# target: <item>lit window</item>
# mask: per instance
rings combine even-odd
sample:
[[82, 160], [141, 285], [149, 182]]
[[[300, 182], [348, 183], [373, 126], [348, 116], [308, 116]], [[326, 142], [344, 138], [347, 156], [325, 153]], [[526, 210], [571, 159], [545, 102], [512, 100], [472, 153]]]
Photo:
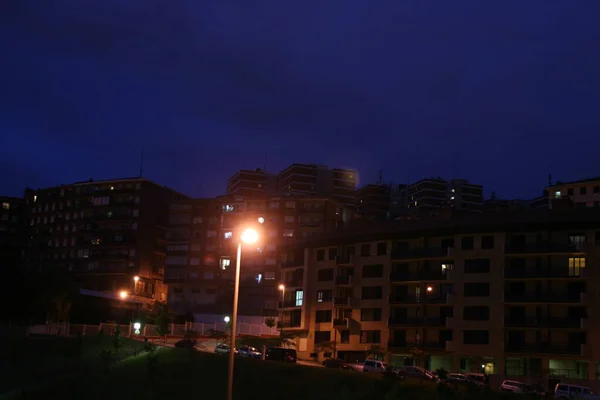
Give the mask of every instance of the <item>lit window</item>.
[[284, 222], [289, 223], [293, 223], [295, 221], [295, 217], [293, 216], [285, 216], [284, 218]]
[[569, 276], [580, 276], [584, 269], [586, 265], [586, 259], [583, 257], [573, 257], [569, 258]]
[[116, 188], [114, 186], [110, 186], [110, 190], [112, 191]]
[[264, 275], [264, 279], [267, 280], [274, 280], [275, 278], [275, 272], [266, 272]]
[[294, 230], [292, 229], [286, 229], [285, 231], [284, 229], [283, 236], [286, 237], [293, 237], [294, 235]]
[[9, 210], [10, 208], [10, 203], [6, 202], [3, 202], [2, 204], [2, 208], [6, 210]]
[[101, 239], [99, 238], [94, 238], [91, 240], [91, 244], [96, 245], [100, 245], [101, 243]]
[[228, 212], [233, 212], [234, 210], [234, 206], [232, 205], [223, 205], [223, 211]]
[[194, 217], [193, 220], [193, 224], [201, 224], [203, 221], [202, 217]]
[[441, 268], [442, 272], [444, 272], [452, 270], [453, 266], [453, 264], [447, 263], [443, 264], [441, 264]]
[[262, 279], [262, 274], [258, 274], [256, 278], [257, 283], [261, 283]]
[[297, 290], [295, 293], [295, 306], [302, 306], [303, 304], [303, 290]]
[[561, 191], [556, 191], [554, 194], [554, 198], [558, 199], [561, 198]]
[[268, 258], [265, 260], [265, 264], [268, 265], [274, 265], [276, 264], [276, 260], [272, 258]]
[[220, 268], [223, 270], [227, 269], [230, 265], [231, 261], [230, 259], [221, 259], [220, 262]]
[[224, 238], [227, 239], [231, 239], [232, 237], [232, 233], [230, 230], [229, 232], [225, 232], [224, 234]]
[[36, 202], [37, 200], [37, 195], [34, 195], [33, 198], [33, 202]]
[[451, 198], [451, 200], [455, 200], [455, 196], [451, 196], [450, 200]]

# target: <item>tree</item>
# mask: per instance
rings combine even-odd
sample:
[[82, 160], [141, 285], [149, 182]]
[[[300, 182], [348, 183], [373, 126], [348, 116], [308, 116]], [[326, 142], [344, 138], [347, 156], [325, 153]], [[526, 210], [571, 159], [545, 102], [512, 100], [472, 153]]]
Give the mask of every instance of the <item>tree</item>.
[[326, 341], [328, 342], [319, 343], [317, 347], [318, 351], [322, 351], [325, 358], [330, 358], [333, 356], [335, 358], [337, 354], [337, 342], [335, 341]]
[[115, 350], [115, 354], [117, 357], [119, 349], [123, 346], [123, 341], [121, 333], [120, 327], [121, 326], [117, 325], [113, 335], [113, 346]]
[[385, 350], [382, 349], [381, 346], [377, 345], [371, 345], [367, 350], [367, 357], [371, 356], [378, 360], [384, 358], [386, 354]]
[[419, 366], [423, 366], [424, 362], [428, 355], [426, 351], [420, 348], [416, 347], [410, 349], [410, 353], [412, 357], [417, 363]]
[[147, 318], [147, 323], [156, 325], [157, 332], [159, 336], [165, 338], [170, 332], [169, 328], [172, 321], [172, 316], [168, 308], [168, 303], [156, 300], [151, 306], [150, 313]]
[[267, 317], [269, 318], [265, 318], [264, 322], [266, 326], [270, 328], [274, 328], [277, 324], [276, 319], [272, 317]]

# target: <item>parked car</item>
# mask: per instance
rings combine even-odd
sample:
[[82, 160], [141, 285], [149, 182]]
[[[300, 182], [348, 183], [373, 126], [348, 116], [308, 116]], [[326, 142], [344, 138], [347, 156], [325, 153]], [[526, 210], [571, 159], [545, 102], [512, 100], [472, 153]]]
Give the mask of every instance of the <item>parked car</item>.
[[[217, 344], [217, 346], [215, 348], [214, 352], [218, 354], [229, 354], [230, 348], [228, 345], [224, 344]], [[234, 354], [236, 355], [238, 354], [238, 350], [236, 349], [234, 349]]]
[[499, 390], [504, 392], [521, 393], [525, 393], [529, 392], [528, 388], [530, 386], [522, 382], [510, 380], [504, 380], [501, 385], [500, 384]]
[[297, 353], [295, 349], [291, 349], [279, 347], [272, 347], [267, 350], [265, 359], [271, 361], [288, 362], [292, 363], [296, 363], [297, 359]]
[[363, 365], [363, 372], [378, 372], [382, 373], [386, 372], [387, 368], [387, 363], [386, 363], [382, 361], [370, 359], [366, 359]]
[[419, 367], [413, 366], [405, 366], [400, 368], [398, 374], [405, 378], [415, 378], [423, 380], [435, 381], [439, 381], [439, 377], [431, 372]]
[[262, 353], [257, 349], [253, 347], [247, 346], [241, 346], [238, 351], [238, 355], [242, 357], [249, 357], [258, 359], [262, 359]]
[[464, 374], [467, 378], [467, 382], [476, 386], [480, 388], [482, 388], [487, 386], [487, 381], [485, 375], [481, 373], [474, 373], [468, 372]]
[[467, 380], [467, 376], [463, 374], [459, 373], [448, 373], [446, 376], [446, 381], [450, 383], [466, 383]]
[[554, 393], [555, 398], [563, 400], [570, 399], [593, 400], [600, 400], [600, 395], [588, 387], [566, 384], [560, 384], [560, 383], [556, 385]]
[[194, 339], [182, 339], [175, 343], [174, 346], [178, 348], [182, 348], [195, 349], [197, 345], [197, 341]]
[[322, 365], [326, 368], [333, 368], [340, 369], [349, 370], [353, 371], [354, 369], [347, 363], [339, 359], [331, 359], [331, 358], [323, 361]]

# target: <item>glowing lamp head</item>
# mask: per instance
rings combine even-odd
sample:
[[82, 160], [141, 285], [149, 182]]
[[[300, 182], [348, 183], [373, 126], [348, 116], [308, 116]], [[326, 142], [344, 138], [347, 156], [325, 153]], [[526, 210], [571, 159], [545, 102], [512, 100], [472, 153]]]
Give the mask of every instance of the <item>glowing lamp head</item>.
[[278, 288], [279, 288], [279, 290], [283, 291], [285, 288], [286, 287], [282, 284], [280, 284]]
[[264, 224], [265, 220], [265, 218], [263, 217], [259, 217], [257, 221], [258, 221], [259, 224]]
[[433, 288], [430, 286], [427, 287], [427, 292], [432, 292]]
[[230, 322], [230, 318], [229, 316], [225, 316], [224, 319], [225, 322], [228, 323]]
[[138, 277], [140, 276], [134, 276], [133, 279], [136, 283], [138, 282], [140, 278]]
[[121, 291], [119, 294], [120, 298], [122, 299], [126, 299], [128, 297], [128, 293], [125, 291]]
[[258, 238], [258, 233], [256, 230], [252, 229], [247, 229], [242, 233], [241, 237], [241, 241], [245, 243], [250, 244], [257, 242]]
[[141, 323], [137, 322], [135, 322], [133, 326], [135, 330], [139, 330], [141, 327]]

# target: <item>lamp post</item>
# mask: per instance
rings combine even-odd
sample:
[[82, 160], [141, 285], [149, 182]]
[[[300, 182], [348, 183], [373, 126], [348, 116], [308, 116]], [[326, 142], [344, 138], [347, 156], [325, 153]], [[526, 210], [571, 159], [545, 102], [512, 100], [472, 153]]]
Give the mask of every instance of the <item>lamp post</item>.
[[133, 302], [132, 311], [132, 324], [135, 317], [135, 309], [137, 306], [136, 298], [136, 294], [138, 282], [140, 278], [137, 275], [133, 277], [134, 284], [133, 282], [133, 293], [132, 298]]
[[281, 337], [282, 330], [283, 310], [284, 305], [285, 307], [285, 286], [284, 284], [280, 284], [278, 288], [279, 288], [280, 291], [282, 291], [282, 300], [279, 315], [279, 327], [280, 335]]
[[234, 360], [235, 352], [236, 330], [239, 293], [241, 256], [243, 243], [251, 244], [256, 242], [258, 239], [258, 231], [251, 229], [246, 229], [242, 234], [237, 247], [237, 251], [235, 275], [234, 295], [233, 304], [233, 310], [231, 320], [231, 337], [229, 353], [228, 376], [227, 400], [232, 400], [233, 396], [233, 382]]

